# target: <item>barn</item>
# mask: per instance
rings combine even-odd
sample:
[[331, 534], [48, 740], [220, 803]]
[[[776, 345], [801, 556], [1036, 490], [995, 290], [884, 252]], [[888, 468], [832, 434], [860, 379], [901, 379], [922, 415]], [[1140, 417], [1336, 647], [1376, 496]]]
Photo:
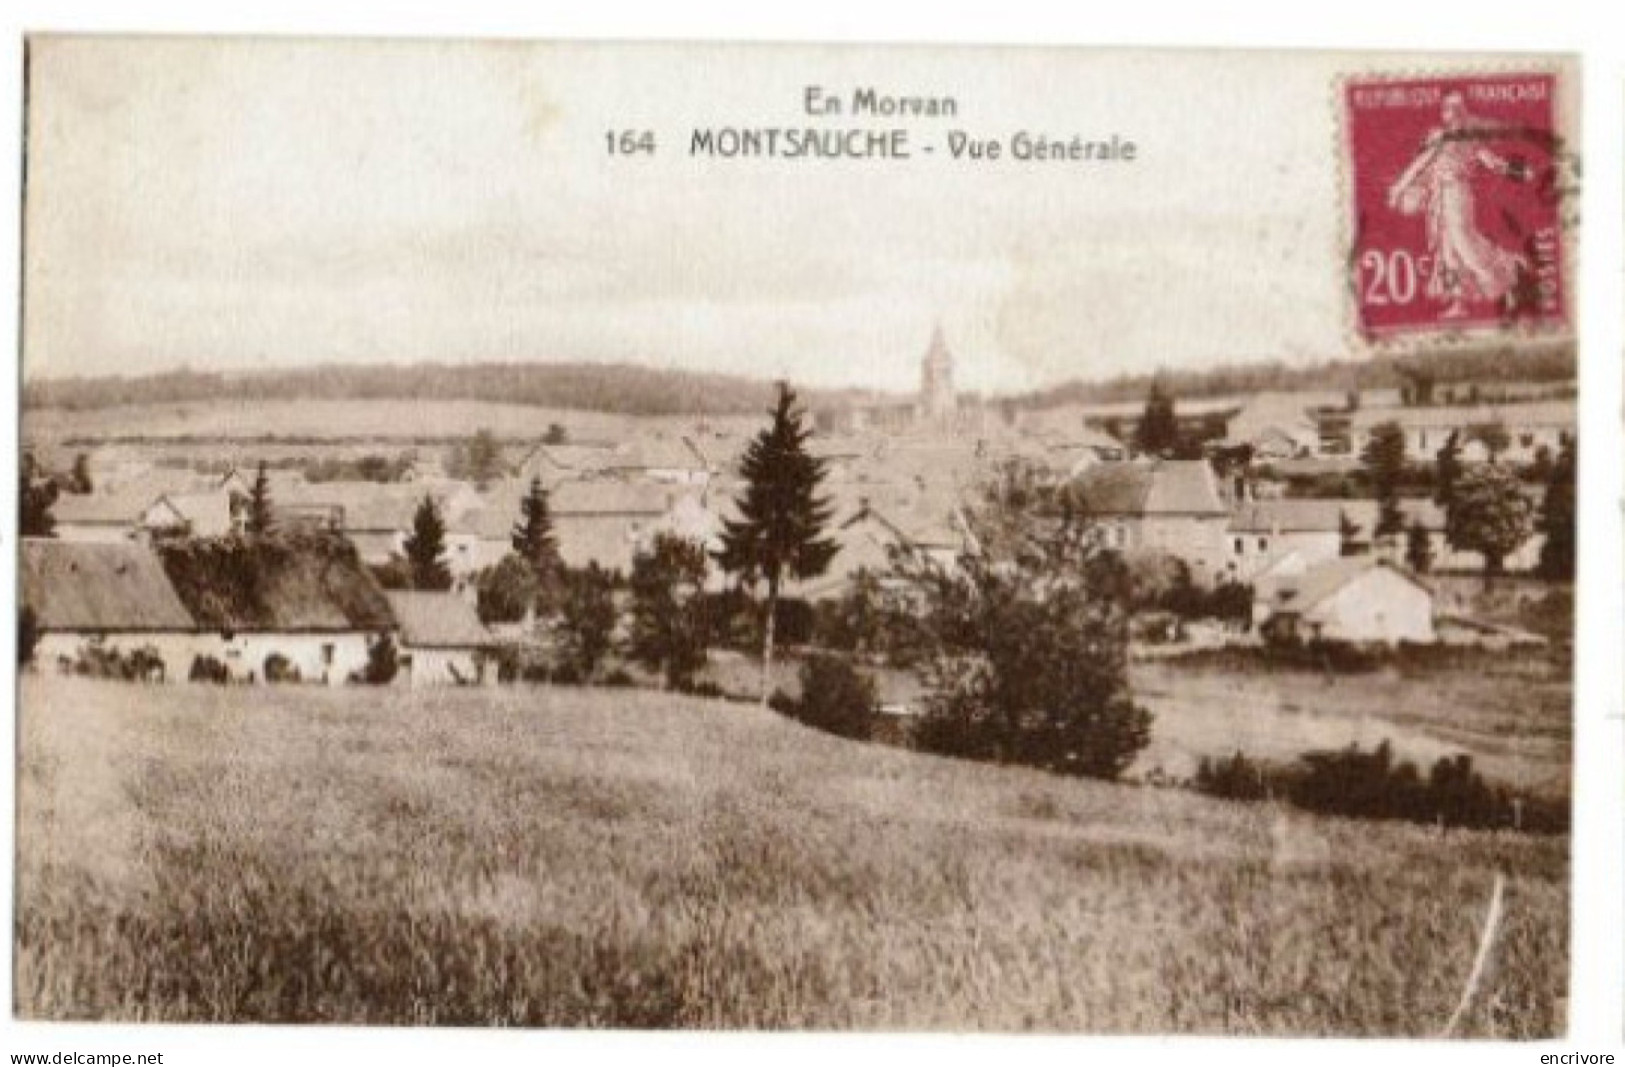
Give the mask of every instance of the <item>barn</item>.
[[215, 637], [210, 654], [222, 661], [235, 681], [296, 681], [340, 686], [365, 668], [373, 641], [397, 628], [387, 598], [350, 543], [334, 532], [296, 530], [256, 539], [233, 537], [169, 543], [159, 546], [161, 561], [176, 594], [199, 628]]
[[391, 591], [385, 594], [398, 626], [400, 677], [413, 688], [455, 685], [483, 684], [496, 681], [495, 669], [488, 669], [484, 654], [495, 642], [495, 637], [480, 621], [473, 606], [464, 598], [452, 592]]
[[127, 656], [141, 649], [155, 654], [162, 660], [162, 675], [151, 680], [185, 680], [193, 659], [208, 642], [172, 586], [156, 554], [146, 545], [131, 542], [113, 543], [79, 542], [29, 538], [22, 541], [20, 584], [21, 603], [33, 613], [39, 637], [33, 659], [39, 669], [69, 672], [93, 650]]
[[1435, 594], [1429, 586], [1411, 572], [1387, 560], [1370, 556], [1355, 556], [1310, 565], [1294, 572], [1290, 567], [1257, 584], [1255, 611], [1266, 636], [1279, 639], [1319, 640], [1361, 644], [1433, 643], [1439, 640], [1435, 626]]

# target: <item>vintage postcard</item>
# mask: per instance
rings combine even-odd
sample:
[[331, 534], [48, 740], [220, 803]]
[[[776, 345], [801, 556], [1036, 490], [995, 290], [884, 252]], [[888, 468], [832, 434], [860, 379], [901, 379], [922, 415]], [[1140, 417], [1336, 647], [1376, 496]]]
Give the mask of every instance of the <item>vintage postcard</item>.
[[1567, 56], [43, 36], [28, 40], [14, 990], [22, 1019], [388, 1025], [1546, 1038], [1566, 1032], [1576, 470], [1577, 62]]

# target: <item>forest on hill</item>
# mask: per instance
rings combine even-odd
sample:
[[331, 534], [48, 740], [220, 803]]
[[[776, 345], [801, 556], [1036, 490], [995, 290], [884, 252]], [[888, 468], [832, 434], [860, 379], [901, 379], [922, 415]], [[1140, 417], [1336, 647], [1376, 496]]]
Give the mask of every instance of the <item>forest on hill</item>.
[[[335, 364], [229, 373], [182, 370], [142, 376], [47, 378], [24, 382], [21, 403], [28, 409], [92, 410], [119, 406], [196, 402], [324, 399], [466, 400], [640, 416], [758, 414], [772, 401], [772, 384], [767, 379], [632, 364], [490, 362], [474, 364], [353, 365]], [[1458, 349], [1408, 357], [1351, 359], [1305, 364], [1266, 361], [1238, 362], [1201, 370], [1161, 370], [1094, 381], [1075, 379], [1027, 393], [996, 398], [997, 404], [1019, 410], [1035, 410], [1064, 404], [1121, 402], [1144, 398], [1154, 380], [1175, 397], [1195, 398], [1277, 391], [1393, 388], [1420, 377], [1439, 382], [1556, 382], [1572, 380], [1577, 370], [1572, 342]], [[813, 409], [835, 408], [877, 397], [872, 390], [802, 390], [802, 401]]]
[[[463, 400], [642, 416], [756, 414], [771, 405], [774, 386], [766, 379], [627, 364], [493, 362], [473, 364], [354, 365], [334, 364], [228, 373], [182, 370], [142, 376], [82, 377], [31, 380], [23, 383], [22, 406], [35, 409], [91, 410], [118, 406], [219, 401], [354, 400]], [[837, 403], [842, 394], [835, 392], [803, 392], [804, 401], [815, 404]]]
[[1143, 399], [1155, 381], [1170, 395], [1188, 399], [1245, 395], [1266, 391], [1331, 391], [1392, 389], [1422, 381], [1443, 384], [1457, 382], [1485, 385], [1514, 382], [1558, 383], [1574, 380], [1577, 374], [1576, 350], [1572, 341], [1472, 347], [1414, 355], [1333, 360], [1309, 364], [1289, 364], [1278, 360], [1229, 363], [1205, 370], [1160, 370], [1090, 382], [1077, 379], [1011, 399], [1012, 407], [1034, 410], [1066, 404], [1116, 403]]

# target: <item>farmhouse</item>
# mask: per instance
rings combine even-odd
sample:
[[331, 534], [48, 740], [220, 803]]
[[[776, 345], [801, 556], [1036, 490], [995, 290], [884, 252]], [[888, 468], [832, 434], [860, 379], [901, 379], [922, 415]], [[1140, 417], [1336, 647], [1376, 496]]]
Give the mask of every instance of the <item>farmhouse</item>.
[[1324, 640], [1359, 644], [1432, 643], [1436, 641], [1434, 591], [1411, 572], [1391, 562], [1369, 556], [1340, 558], [1312, 565], [1279, 568], [1256, 586], [1255, 619], [1267, 637], [1303, 640]]
[[224, 489], [205, 492], [164, 494], [142, 513], [137, 525], [144, 531], [156, 536], [213, 537], [242, 529], [242, 513], [230, 492]]
[[1576, 402], [1572, 399], [1501, 405], [1413, 407], [1364, 409], [1352, 415], [1350, 431], [1352, 450], [1357, 456], [1365, 446], [1375, 426], [1395, 421], [1403, 430], [1407, 458], [1416, 461], [1433, 461], [1452, 433], [1458, 434], [1463, 448], [1463, 459], [1477, 462], [1489, 457], [1481, 444], [1472, 439], [1475, 428], [1499, 425], [1507, 431], [1508, 446], [1500, 458], [1509, 462], [1526, 463], [1535, 459], [1542, 447], [1555, 456], [1577, 424]]
[[517, 481], [527, 484], [533, 478], [540, 478], [545, 486], [551, 486], [564, 481], [589, 479], [602, 476], [614, 457], [614, 450], [609, 444], [538, 444], [520, 460], [517, 472]]
[[127, 655], [144, 648], [160, 657], [165, 680], [185, 679], [193, 658], [209, 643], [172, 586], [156, 554], [146, 545], [131, 543], [90, 543], [28, 538], [21, 545], [20, 596], [22, 604], [33, 612], [40, 637], [35, 650], [35, 662], [46, 668], [68, 672], [91, 650]]
[[1105, 528], [1107, 545], [1124, 550], [1158, 549], [1183, 559], [1198, 577], [1210, 579], [1223, 575], [1230, 560], [1227, 532], [1231, 516], [1210, 466], [1204, 461], [1140, 460], [1131, 462], [1102, 464], [1085, 469], [1071, 484], [1077, 503]]
[[705, 487], [716, 466], [696, 442], [688, 436], [676, 438], [658, 435], [637, 440], [611, 453], [603, 462], [602, 471], [605, 475], [626, 480], [640, 479], [661, 484], [700, 487]]
[[494, 669], [488, 670], [483, 653], [493, 645], [494, 637], [481, 623], [472, 605], [464, 598], [452, 593], [412, 591], [391, 591], [386, 594], [390, 608], [398, 625], [400, 674], [411, 688], [491, 683], [497, 680]]
[[[628, 573], [636, 550], [686, 496], [678, 487], [643, 481], [566, 481], [549, 490], [549, 510], [561, 559], [567, 566], [580, 568], [594, 562], [607, 569]], [[520, 506], [529, 484], [511, 480], [492, 492], [484, 507], [448, 524], [448, 550], [454, 537], [461, 543], [466, 538], [473, 546], [467, 554], [471, 572], [496, 564], [512, 550], [512, 531], [520, 516]]]
[[1227, 421], [1225, 443], [1230, 446], [1249, 446], [1259, 459], [1290, 458], [1318, 453], [1321, 443], [1320, 425], [1309, 404], [1313, 398], [1306, 394], [1264, 392], [1253, 397]]
[[199, 533], [221, 533], [232, 527], [234, 516], [231, 492], [223, 488], [200, 485], [184, 472], [162, 471], [112, 487], [100, 485], [90, 494], [61, 493], [52, 509], [58, 540], [107, 543], [127, 541], [151, 535], [171, 535], [192, 529]]
[[215, 637], [201, 649], [221, 661], [233, 679], [343, 684], [366, 666], [371, 641], [396, 628], [389, 601], [350, 543], [333, 534], [299, 531], [261, 542], [234, 538], [165, 543], [158, 549], [165, 573], [197, 629]]
[[1233, 577], [1245, 582], [1277, 560], [1291, 553], [1307, 564], [1316, 564], [1338, 558], [1342, 549], [1342, 526], [1345, 518], [1357, 523], [1365, 518], [1363, 509], [1358, 517], [1351, 513], [1351, 505], [1367, 502], [1320, 499], [1274, 499], [1245, 501], [1239, 504], [1231, 517], [1226, 531], [1229, 555], [1227, 567]]

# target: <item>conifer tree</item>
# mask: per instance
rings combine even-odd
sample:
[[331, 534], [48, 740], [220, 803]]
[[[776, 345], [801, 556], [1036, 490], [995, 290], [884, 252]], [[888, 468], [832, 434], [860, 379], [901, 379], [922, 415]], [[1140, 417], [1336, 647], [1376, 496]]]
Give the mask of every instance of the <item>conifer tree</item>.
[[1179, 447], [1179, 430], [1173, 397], [1163, 391], [1160, 382], [1154, 381], [1148, 394], [1143, 412], [1135, 433], [1135, 448], [1141, 454], [1164, 457], [1172, 455]]
[[1577, 450], [1575, 436], [1564, 435], [1562, 446], [1552, 467], [1539, 515], [1538, 529], [1544, 536], [1538, 570], [1544, 578], [1560, 581], [1572, 581], [1575, 574], [1576, 548], [1576, 502]]
[[1436, 456], [1434, 501], [1441, 507], [1447, 509], [1451, 506], [1456, 483], [1462, 472], [1460, 436], [1458, 431], [1452, 431]]
[[54, 480], [41, 474], [33, 452], [24, 452], [20, 481], [19, 528], [21, 537], [55, 537], [55, 519], [51, 510], [58, 498], [58, 489]]
[[1414, 520], [1407, 529], [1406, 562], [1410, 569], [1420, 574], [1427, 574], [1431, 569], [1433, 558], [1433, 551], [1429, 532], [1420, 520]]
[[258, 536], [269, 532], [273, 524], [273, 512], [270, 494], [270, 487], [266, 465], [263, 459], [259, 464], [255, 480], [252, 485], [247, 507], [247, 513], [245, 527], [249, 534]]
[[449, 589], [452, 584], [452, 578], [448, 567], [442, 558], [445, 550], [445, 526], [438, 507], [432, 497], [425, 495], [415, 514], [412, 534], [405, 540], [404, 547], [413, 587], [417, 589], [437, 591]]
[[717, 561], [724, 570], [750, 586], [765, 584], [762, 675], [762, 699], [765, 703], [771, 691], [776, 616], [783, 585], [787, 579], [804, 580], [824, 574], [838, 551], [838, 543], [824, 536], [832, 513], [831, 505], [817, 493], [825, 474], [825, 463], [807, 452], [806, 443], [811, 434], [789, 384], [781, 382], [771, 424], [759, 433], [746, 450], [740, 467], [747, 487], [736, 503], [739, 518], [725, 520]]
[[1379, 514], [1374, 534], [1377, 539], [1391, 539], [1404, 531], [1403, 515], [1398, 504], [1398, 493], [1406, 462], [1404, 432], [1397, 422], [1389, 421], [1374, 426], [1360, 457], [1379, 504]]
[[550, 511], [548, 495], [539, 477], [534, 477], [520, 505], [520, 517], [512, 532], [511, 542], [514, 552], [528, 563], [539, 580], [548, 581], [557, 575], [560, 568], [560, 559]]

